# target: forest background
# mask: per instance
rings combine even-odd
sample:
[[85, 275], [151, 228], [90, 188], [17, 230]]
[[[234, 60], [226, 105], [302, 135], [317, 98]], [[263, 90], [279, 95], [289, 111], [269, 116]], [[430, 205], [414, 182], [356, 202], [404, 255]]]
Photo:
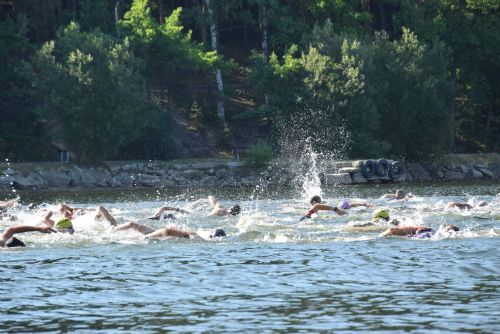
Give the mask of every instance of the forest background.
[[308, 142], [317, 151], [340, 151], [343, 158], [386, 157], [411, 160], [423, 160], [449, 153], [498, 152], [500, 147], [500, 1], [494, 0], [189, 0], [168, 1], [163, 0], [0, 0], [0, 155], [12, 161], [54, 161], [56, 149], [70, 150], [73, 160], [82, 161], [149, 159], [166, 160], [178, 157], [209, 157], [247, 152], [257, 155], [279, 154], [283, 136], [293, 137], [297, 143]]

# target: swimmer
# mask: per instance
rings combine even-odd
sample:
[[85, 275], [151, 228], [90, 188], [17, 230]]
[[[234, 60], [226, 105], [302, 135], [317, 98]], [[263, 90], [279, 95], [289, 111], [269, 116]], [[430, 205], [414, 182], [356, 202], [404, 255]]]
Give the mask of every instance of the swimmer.
[[311, 206], [304, 216], [301, 217], [299, 221], [303, 221], [304, 220], [312, 217], [312, 214], [316, 213], [319, 211], [333, 211], [337, 213], [339, 216], [344, 215], [347, 213], [342, 209], [337, 207], [333, 207], [323, 204], [321, 204], [322, 201], [320, 196], [313, 196], [310, 201]]
[[20, 206], [18, 200], [19, 199], [11, 199], [13, 200], [4, 201], [0, 201], [0, 219], [3, 221], [14, 221], [18, 218], [14, 215], [7, 213], [7, 209], [10, 208], [16, 208]]
[[[414, 238], [428, 238], [435, 234], [435, 232], [433, 229], [426, 226], [403, 226], [399, 227], [394, 227], [390, 228], [381, 234], [380, 235], [381, 237], [392, 236], [406, 236]], [[450, 224], [445, 227], [445, 232], [458, 232], [460, 229], [455, 225]]]
[[89, 210], [84, 208], [77, 208], [68, 206], [70, 205], [64, 204], [60, 204], [59, 208], [59, 212], [62, 213], [65, 211], [67, 211], [71, 212], [72, 217], [74, 217], [78, 214], [84, 214]]
[[[103, 219], [109, 223], [114, 231], [119, 231], [129, 229], [133, 229], [145, 234], [151, 233], [155, 231], [155, 229], [151, 227], [144, 225], [138, 223], [133, 221], [124, 223], [120, 225], [117, 224], [116, 220], [109, 212], [106, 208], [102, 206], [98, 206], [96, 212], [95, 220], [101, 220]], [[172, 214], [168, 214], [163, 217], [165, 219], [176, 219]]]
[[484, 201], [480, 201], [480, 202], [474, 205], [471, 205], [467, 203], [453, 202], [449, 202], [446, 207], [447, 209], [456, 208], [460, 209], [461, 210], [468, 210], [479, 207], [483, 207], [488, 205], [489, 204]]
[[372, 220], [367, 222], [351, 222], [347, 225], [350, 227], [362, 227], [386, 225], [390, 224], [393, 225], [397, 226], [401, 223], [396, 219], [392, 219], [391, 221], [389, 214], [389, 210], [387, 209], [377, 209], [372, 215]]
[[343, 209], [341, 210], [346, 210], [351, 208], [358, 207], [362, 206], [368, 208], [373, 207], [373, 205], [366, 202], [362, 202], [354, 201], [349, 202], [348, 200], [344, 199], [343, 201], [339, 203], [338, 208]]
[[109, 212], [106, 208], [102, 206], [98, 206], [96, 210], [95, 220], [99, 220], [104, 219], [108, 222], [109, 222], [111, 226], [117, 226], [117, 224], [116, 220]]
[[13, 200], [1, 201], [0, 202], [0, 211], [6, 210], [8, 208], [14, 208], [19, 207], [19, 204], [18, 199], [11, 199]]
[[54, 228], [59, 232], [73, 234], [74, 232], [72, 221], [72, 212], [68, 210], [64, 207], [61, 207], [59, 212], [62, 216], [57, 222], [51, 219], [53, 213], [52, 211], [48, 211], [44, 218], [43, 223], [52, 228]]
[[[228, 209], [222, 207], [215, 197], [215, 196], [211, 195], [209, 196], [208, 197], [208, 202], [210, 205], [212, 209], [208, 215], [206, 216], [226, 216], [228, 215], [235, 216], [241, 213], [241, 208], [239, 205], [235, 205]], [[190, 207], [194, 209], [204, 203], [205, 203], [205, 199], [199, 199], [191, 204]]]
[[[157, 230], [145, 225], [134, 222], [129, 222], [117, 226], [112, 229], [115, 231], [122, 231], [131, 229], [137, 231], [142, 234], [148, 239], [160, 239], [168, 237], [173, 237], [184, 238], [188, 239], [201, 238], [197, 233], [189, 231], [185, 231], [174, 228], [169, 227], [158, 229]], [[226, 236], [225, 230], [220, 229], [215, 229], [210, 233], [209, 238], [211, 239]]]
[[396, 200], [401, 200], [411, 198], [413, 197], [413, 194], [410, 193], [408, 194], [404, 191], [400, 189], [398, 189], [395, 194], [389, 193], [391, 194], [385, 194], [381, 197], [391, 200], [393, 199]]
[[[173, 211], [185, 214], [189, 214], [189, 212], [180, 208], [178, 208], [167, 206], [166, 205], [161, 207], [155, 212], [155, 214], [154, 215], [147, 218], [148, 219], [155, 220], [159, 220], [162, 216], [162, 213], [165, 211]], [[176, 219], [174, 218], [176, 217], [171, 214], [167, 214], [163, 216], [164, 219]]]
[[399, 221], [396, 219], [392, 219], [391, 221], [389, 214], [389, 210], [387, 209], [377, 209], [372, 215], [372, 222], [380, 224], [381, 223], [389, 223], [392, 225], [399, 225]]
[[18, 234], [35, 231], [45, 233], [55, 233], [56, 231], [50, 227], [46, 225], [39, 226], [19, 225], [15, 225], [7, 228], [4, 232], [0, 234], [0, 247], [25, 247], [25, 244], [21, 241], [13, 236], [16, 234]]

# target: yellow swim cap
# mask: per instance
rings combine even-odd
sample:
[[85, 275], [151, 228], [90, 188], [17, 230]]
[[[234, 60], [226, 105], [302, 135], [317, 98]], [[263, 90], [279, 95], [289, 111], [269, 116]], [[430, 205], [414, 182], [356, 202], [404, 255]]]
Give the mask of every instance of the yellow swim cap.
[[55, 224], [55, 228], [58, 229], [72, 228], [72, 221], [70, 219], [66, 218], [62, 218]]
[[373, 221], [376, 221], [380, 219], [389, 220], [389, 211], [386, 209], [378, 209], [373, 213], [372, 218]]

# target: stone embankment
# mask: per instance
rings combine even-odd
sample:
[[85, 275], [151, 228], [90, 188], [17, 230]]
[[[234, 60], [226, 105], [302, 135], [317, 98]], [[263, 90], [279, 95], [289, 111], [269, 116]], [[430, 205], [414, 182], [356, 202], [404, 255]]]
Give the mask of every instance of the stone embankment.
[[490, 155], [490, 159], [472, 159], [457, 155], [452, 159], [450, 155], [440, 162], [424, 163], [405, 163], [398, 161], [383, 159], [374, 159], [350, 161], [339, 162], [335, 163], [335, 173], [325, 173], [325, 182], [333, 184], [387, 183], [392, 182], [396, 183], [403, 182], [442, 181], [453, 181], [483, 179], [495, 179], [500, 178], [500, 161], [496, 155]]
[[[260, 173], [243, 162], [235, 161], [206, 161], [197, 163], [177, 162], [126, 162], [122, 163], [110, 162], [99, 166], [85, 167], [74, 164], [62, 163], [34, 163], [4, 164], [0, 166], [0, 190], [16, 189], [29, 191], [55, 188], [59, 189], [131, 187], [204, 187], [254, 185], [265, 183], [276, 185], [290, 185], [297, 176], [283, 164], [273, 168], [263, 178]], [[340, 162], [322, 174], [324, 182], [328, 184], [351, 184], [385, 182], [455, 181], [473, 179], [486, 179], [490, 180], [500, 178], [500, 155], [491, 155], [488, 159], [469, 157], [463, 160], [454, 159], [424, 164], [395, 162], [388, 160], [380, 165], [380, 159], [374, 159], [366, 175], [367, 165], [358, 161]]]

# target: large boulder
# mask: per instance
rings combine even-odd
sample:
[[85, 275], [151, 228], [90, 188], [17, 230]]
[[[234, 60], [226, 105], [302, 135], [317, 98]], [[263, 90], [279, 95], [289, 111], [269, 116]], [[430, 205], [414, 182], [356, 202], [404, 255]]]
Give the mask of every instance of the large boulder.
[[112, 178], [110, 173], [106, 170], [102, 169], [96, 169], [92, 168], [86, 169], [76, 167], [67, 174], [71, 177], [70, 186], [77, 187], [83, 187], [87, 188], [94, 187], [105, 187], [109, 186], [112, 182]]
[[498, 178], [500, 178], [500, 165], [495, 165], [497, 166], [493, 166], [491, 169], [492, 171], [496, 176]]
[[443, 180], [452, 181], [462, 180], [465, 179], [466, 175], [465, 173], [455, 171], [451, 170], [446, 170], [444, 175]]
[[191, 180], [198, 180], [204, 177], [205, 176], [205, 172], [201, 170], [195, 169], [189, 169], [181, 172], [178, 174], [185, 178]]
[[8, 176], [2, 175], [4, 176], [0, 176], [0, 189], [7, 190], [12, 188], [15, 180], [16, 179], [12, 176]]
[[63, 171], [53, 170], [43, 170], [38, 172], [39, 175], [46, 181], [47, 187], [55, 187], [53, 188], [67, 187], [70, 185], [71, 181], [71, 177], [67, 173]]
[[159, 176], [144, 174], [140, 174], [134, 177], [134, 184], [137, 185], [146, 187], [150, 187], [159, 186], [160, 184], [160, 178]]
[[11, 176], [19, 174], [16, 171], [10, 167], [8, 167], [8, 168], [2, 171], [3, 176], [4, 175]]
[[31, 173], [26, 177], [24, 177], [20, 175], [17, 175], [14, 179], [12, 183], [12, 185], [15, 189], [24, 190], [36, 190], [44, 188], [46, 188], [47, 184], [46, 180], [42, 178], [39, 174], [35, 173]]
[[428, 172], [421, 165], [417, 163], [408, 163], [407, 168], [407, 173], [409, 173], [410, 174], [413, 181], [431, 181], [432, 179]]
[[471, 168], [467, 176], [472, 179], [478, 179], [483, 177], [483, 174], [481, 172], [474, 168]]
[[492, 179], [496, 178], [495, 172], [494, 174], [489, 168], [485, 167], [477, 167], [476, 165], [475, 169], [476, 169], [482, 173], [485, 176]]
[[125, 172], [121, 172], [113, 177], [111, 181], [111, 186], [114, 187], [129, 187], [133, 185], [133, 180], [130, 174], [129, 174]]

